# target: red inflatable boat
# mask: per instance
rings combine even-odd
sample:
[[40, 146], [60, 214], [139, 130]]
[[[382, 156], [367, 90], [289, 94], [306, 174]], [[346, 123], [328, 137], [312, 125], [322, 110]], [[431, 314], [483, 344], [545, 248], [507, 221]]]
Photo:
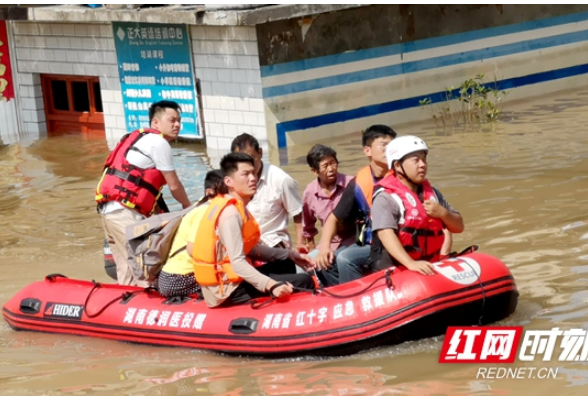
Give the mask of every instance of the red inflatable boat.
[[3, 316], [14, 329], [83, 335], [139, 343], [191, 347], [228, 353], [271, 356], [286, 356], [302, 354], [333, 355], [349, 354], [375, 346], [392, 344], [444, 334], [448, 326], [486, 324], [503, 319], [515, 311], [518, 297], [515, 282], [507, 267], [495, 257], [477, 252], [435, 263], [435, 276], [424, 276], [401, 267], [379, 272], [359, 280], [314, 293], [297, 293], [285, 302], [258, 299], [255, 303], [225, 308], [209, 309], [203, 300], [189, 297], [164, 299], [154, 290], [69, 279], [60, 275], [52, 275], [23, 289], [3, 306]]

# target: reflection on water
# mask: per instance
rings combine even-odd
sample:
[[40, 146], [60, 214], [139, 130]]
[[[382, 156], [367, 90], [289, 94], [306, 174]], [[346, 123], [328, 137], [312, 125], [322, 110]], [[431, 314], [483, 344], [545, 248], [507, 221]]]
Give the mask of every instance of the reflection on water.
[[[523, 325], [527, 329], [588, 328], [588, 185], [588, 137], [583, 133], [588, 122], [588, 92], [586, 88], [527, 103], [507, 106], [513, 115], [490, 131], [436, 134], [430, 125], [396, 126], [398, 133], [422, 135], [431, 149], [429, 156], [429, 178], [464, 216], [467, 231], [455, 237], [455, 249], [478, 243], [481, 250], [501, 258], [513, 270], [520, 292], [518, 311], [498, 325]], [[239, 358], [186, 349], [134, 345], [98, 339], [12, 331], [3, 321], [0, 326], [0, 394], [48, 394], [277, 395], [300, 394], [318, 395], [473, 394], [495, 395], [512, 394], [577, 394], [585, 392], [588, 375], [585, 364], [560, 362], [514, 363], [514, 367], [559, 367], [558, 379], [543, 380], [477, 379], [477, 365], [450, 365], [437, 363], [442, 337], [378, 348], [344, 358], [300, 358], [269, 361], [255, 358]], [[50, 273], [59, 272], [71, 277], [107, 281], [101, 256], [102, 230], [92, 194], [108, 151], [106, 140], [82, 140], [75, 134], [32, 142], [0, 145], [0, 259], [6, 273], [0, 275], [0, 300], [2, 304], [23, 286]], [[176, 166], [193, 202], [201, 196], [205, 172], [218, 163], [219, 154], [207, 155], [203, 146], [175, 143]], [[327, 143], [337, 150], [342, 172], [353, 174], [365, 163], [358, 134], [350, 134]], [[301, 192], [312, 177], [304, 157], [312, 144], [288, 149], [286, 171], [299, 181]], [[179, 208], [166, 187], [164, 195], [173, 210]]]

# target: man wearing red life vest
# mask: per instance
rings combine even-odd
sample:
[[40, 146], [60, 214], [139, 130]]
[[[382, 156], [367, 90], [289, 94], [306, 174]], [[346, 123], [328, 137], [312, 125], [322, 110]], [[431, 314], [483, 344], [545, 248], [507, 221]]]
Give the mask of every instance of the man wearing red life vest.
[[392, 265], [403, 265], [407, 268], [425, 275], [435, 274], [432, 262], [438, 260], [444, 241], [444, 228], [453, 233], [461, 233], [465, 227], [460, 214], [452, 207], [438, 190], [432, 187], [426, 178], [428, 148], [423, 140], [415, 136], [403, 136], [395, 139], [386, 147], [386, 156], [389, 168], [395, 172], [380, 181], [375, 189], [372, 211], [372, 228], [374, 232], [370, 257], [370, 268], [375, 271], [390, 267]]
[[125, 230], [126, 226], [150, 216], [155, 212], [159, 212], [158, 203], [161, 197], [161, 191], [165, 183], [169, 185], [172, 196], [185, 208], [192, 205], [175, 171], [172, 158], [172, 150], [169, 143], [178, 137], [181, 127], [180, 106], [174, 101], [162, 101], [152, 104], [149, 110], [150, 129], [141, 129], [125, 135], [106, 160], [103, 174], [96, 188], [96, 199], [108, 242], [116, 263], [118, 283], [122, 285], [147, 286], [148, 282], [136, 279], [127, 263], [126, 238]]

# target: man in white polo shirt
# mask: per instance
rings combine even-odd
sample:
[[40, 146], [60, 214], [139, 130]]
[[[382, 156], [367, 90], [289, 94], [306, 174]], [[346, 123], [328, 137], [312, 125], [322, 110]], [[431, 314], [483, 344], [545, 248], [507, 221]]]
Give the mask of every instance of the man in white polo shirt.
[[[235, 138], [231, 145], [231, 151], [244, 153], [250, 155], [254, 160], [255, 173], [258, 177], [258, 188], [256, 194], [247, 206], [248, 210], [253, 214], [261, 229], [261, 242], [270, 247], [281, 247], [299, 251], [305, 248], [302, 233], [302, 215], [303, 203], [299, 191], [297, 182], [289, 175], [279, 167], [262, 163], [262, 151], [256, 138], [249, 134], [243, 133]], [[296, 242], [294, 246], [288, 231], [289, 216], [293, 218], [296, 234]]]
[[150, 128], [138, 130], [124, 136], [106, 160], [104, 172], [96, 189], [96, 199], [108, 242], [116, 263], [118, 284], [147, 287], [148, 282], [137, 280], [133, 275], [130, 267], [127, 262], [126, 241], [126, 226], [150, 216], [155, 212], [159, 212], [158, 204], [163, 186], [167, 184], [173, 197], [185, 208], [191, 205], [184, 188], [175, 171], [172, 158], [172, 149], [169, 143], [178, 137], [181, 126], [180, 106], [175, 102], [166, 100], [151, 104], [149, 111]]

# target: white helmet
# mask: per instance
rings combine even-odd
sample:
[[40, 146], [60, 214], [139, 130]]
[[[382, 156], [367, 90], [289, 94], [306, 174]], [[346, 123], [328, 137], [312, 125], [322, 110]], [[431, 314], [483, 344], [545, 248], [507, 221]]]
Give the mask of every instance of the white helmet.
[[386, 150], [386, 155], [388, 166], [391, 170], [393, 164], [395, 160], [400, 160], [406, 155], [414, 152], [423, 150], [428, 152], [428, 148], [425, 142], [421, 138], [414, 136], [410, 135], [408, 136], [404, 136], [398, 137], [394, 139], [387, 145]]

